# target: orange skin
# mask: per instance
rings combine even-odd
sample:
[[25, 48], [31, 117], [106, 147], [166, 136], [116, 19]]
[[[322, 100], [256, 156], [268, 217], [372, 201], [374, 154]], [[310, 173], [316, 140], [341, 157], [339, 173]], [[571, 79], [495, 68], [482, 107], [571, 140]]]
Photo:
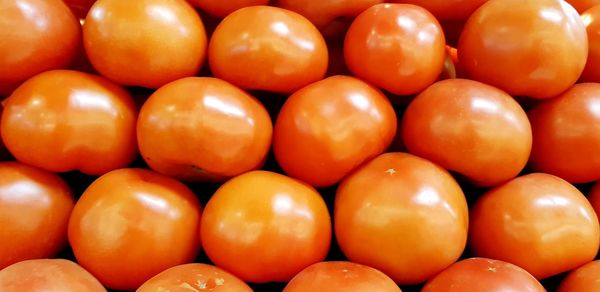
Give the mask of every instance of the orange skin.
[[447, 169], [460, 173], [476, 184], [482, 186], [494, 186], [517, 176], [527, 163], [532, 148], [532, 132], [526, 113], [513, 98], [499, 89], [474, 81], [463, 79], [450, 79], [435, 83], [416, 97], [407, 108], [403, 116], [402, 127], [403, 140], [409, 152], [432, 161]]
[[344, 36], [346, 30], [352, 19], [370, 7], [384, 2], [384, 0], [330, 0], [326, 1], [316, 0], [275, 0], [275, 5], [282, 8], [294, 11], [304, 16], [312, 22], [326, 37], [333, 37]]
[[600, 82], [600, 67], [596, 65], [600, 63], [600, 1], [598, 1], [599, 5], [589, 9], [582, 14], [582, 18], [587, 30], [588, 42], [589, 50], [586, 65], [580, 79], [581, 81], [590, 82]]
[[242, 8], [250, 6], [264, 5], [268, 4], [270, 0], [228, 0], [224, 1], [206, 0], [188, 0], [189, 3], [194, 6], [203, 10], [209, 14], [216, 17], [223, 18], [235, 11]]
[[230, 272], [245, 281], [258, 283], [271, 282], [287, 282], [303, 269], [312, 264], [323, 260], [329, 249], [331, 238], [331, 228], [330, 217], [325, 203], [317, 191], [305, 184], [277, 173], [262, 171], [253, 171], [233, 178], [221, 186], [207, 203], [201, 222], [201, 234], [202, 244], [209, 258], [218, 266]]
[[[445, 54], [445, 45], [444, 34], [440, 25], [434, 17], [426, 10], [418, 6], [403, 4], [379, 4], [367, 9], [356, 18], [348, 30], [344, 43], [344, 53], [346, 62], [351, 72], [358, 77], [390, 92], [399, 95], [405, 95], [418, 93], [434, 82], [442, 71]], [[405, 22], [400, 22], [396, 20], [404, 18]]]
[[383, 154], [365, 164], [343, 180], [336, 192], [334, 211], [335, 234], [340, 248], [350, 261], [376, 268], [392, 278], [398, 284], [416, 284], [421, 283], [432, 277], [456, 261], [464, 250], [467, 241], [468, 219], [468, 207], [463, 193], [459, 185], [449, 173], [433, 163], [410, 154], [397, 152]]
[[538, 279], [543, 279], [572, 269], [593, 260], [598, 251], [600, 242], [600, 231], [597, 217], [592, 207], [583, 194], [569, 183], [555, 176], [541, 173], [532, 173], [514, 179], [505, 184], [491, 190], [478, 199], [471, 212], [470, 242], [474, 255], [502, 260], [522, 267]]
[[[533, 98], [542, 99], [555, 97], [575, 83], [583, 70], [586, 62], [588, 47], [585, 26], [578, 13], [569, 5], [561, 0], [489, 0], [468, 19], [460, 38], [458, 48], [459, 59], [467, 75], [473, 79], [502, 89], [514, 96], [527, 96]], [[541, 12], [549, 12], [551, 17]]]
[[136, 290], [136, 292], [154, 292], [161, 291], [165, 289], [171, 292], [188, 292], [196, 290], [198, 291], [207, 290], [213, 292], [252, 292], [253, 290], [245, 283], [233, 275], [217, 267], [211, 265], [199, 263], [181, 265], [170, 268], [160, 273], [149, 280]]
[[309, 85], [290, 96], [280, 111], [275, 125], [273, 145], [275, 156], [279, 164], [287, 174], [317, 187], [332, 186], [359, 165], [385, 151], [392, 141], [396, 132], [396, 115], [390, 103], [384, 95], [376, 89], [361, 80], [347, 76], [333, 76]]
[[77, 261], [94, 275], [107, 287], [118, 290], [134, 290], [155, 275], [168, 268], [193, 261], [200, 248], [199, 227], [201, 214], [201, 207], [193, 192], [180, 182], [144, 169], [119, 169], [101, 176], [86, 189], [73, 210], [68, 227], [68, 238]]
[[261, 103], [252, 96], [223, 80], [207, 77], [189, 77], [168, 84], [156, 91], [145, 103], [140, 112], [137, 129], [140, 152], [149, 166], [156, 171], [180, 179], [191, 181], [213, 180], [222, 181], [242, 173], [261, 167], [269, 150], [272, 136], [272, 124], [269, 114]]
[[556, 175], [572, 183], [579, 183], [590, 182], [600, 179], [600, 113], [597, 109], [600, 105], [600, 84], [594, 83], [577, 84], [556, 98], [542, 103], [532, 109], [529, 113], [529, 117], [533, 131], [533, 146], [530, 161], [531, 165], [534, 170]]
[[457, 262], [431, 279], [427, 283], [423, 288], [421, 292], [470, 292], [493, 291], [507, 291], [546, 292], [546, 289], [533, 276], [523, 269], [515, 265], [502, 261], [484, 258], [471, 258]]
[[0, 30], [2, 34], [0, 45], [0, 94], [7, 95], [21, 82], [26, 80], [37, 74], [48, 70], [64, 68], [68, 66], [76, 55], [81, 39], [81, 28], [79, 23], [65, 4], [60, 0], [13, 0], [0, 2]]
[[137, 111], [130, 95], [123, 89], [102, 77], [74, 71], [56, 70], [42, 73], [24, 83], [4, 103], [4, 109], [0, 126], [2, 138], [7, 149], [20, 161], [53, 172], [65, 172], [75, 170], [91, 175], [101, 175], [111, 170], [127, 166], [137, 155], [137, 147], [135, 135], [135, 126]]
[[106, 292], [106, 289], [87, 271], [72, 261], [61, 259], [37, 259], [23, 261], [12, 265], [0, 271], [0, 290], [4, 292], [43, 291], [82, 292]]
[[68, 186], [59, 176], [18, 162], [0, 162], [0, 223], [1, 227], [0, 232], [0, 270], [12, 264], [28, 259], [53, 257], [65, 246], [67, 238], [67, 225], [74, 203], [74, 199]]
[[583, 13], [587, 10], [593, 7], [593, 6], [600, 5], [600, 0], [564, 0], [573, 6], [579, 13]]
[[215, 30], [210, 41], [208, 55], [211, 70], [214, 76], [230, 82], [244, 89], [255, 89], [283, 93], [291, 93], [304, 86], [323, 78], [327, 69], [328, 59], [327, 47], [323, 38], [320, 33], [310, 21], [297, 13], [276, 7], [260, 6], [253, 6], [240, 9], [224, 18]]
[[206, 56], [207, 38], [202, 20], [195, 10], [184, 0], [138, 0], [134, 1], [112, 0], [97, 0], [87, 15], [83, 28], [83, 37], [85, 49], [92, 65], [103, 75], [120, 84], [157, 88], [169, 82], [185, 77], [195, 75], [203, 65]]
[[559, 292], [568, 292], [591, 291], [600, 291], [600, 281], [597, 280], [600, 278], [600, 260], [596, 260], [588, 263], [570, 272], [563, 280], [560, 284], [557, 290]]
[[283, 292], [327, 291], [332, 292], [371, 291], [388, 292], [401, 292], [400, 288], [395, 284], [393, 280], [381, 272], [373, 268], [366, 266], [350, 262], [338, 261], [340, 262], [322, 262], [311, 265], [298, 274], [288, 283]]
[[393, 0], [387, 2], [411, 4], [421, 6], [429, 11], [439, 20], [465, 20], [476, 10], [488, 0]]

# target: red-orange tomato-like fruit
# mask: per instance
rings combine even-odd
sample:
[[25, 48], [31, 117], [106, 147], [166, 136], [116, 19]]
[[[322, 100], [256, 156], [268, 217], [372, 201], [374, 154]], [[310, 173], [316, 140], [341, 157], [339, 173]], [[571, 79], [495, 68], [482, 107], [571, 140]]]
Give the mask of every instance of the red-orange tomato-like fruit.
[[31, 292], [51, 291], [70, 292], [106, 292], [106, 289], [87, 271], [72, 261], [61, 259], [34, 259], [16, 263], [4, 269], [0, 270], [0, 291], [5, 292], [22, 292], [26, 291]]
[[365, 161], [384, 152], [392, 141], [396, 132], [396, 115], [390, 103], [384, 95], [376, 89], [361, 80], [346, 76], [333, 76], [309, 85], [290, 96], [281, 109], [275, 125], [273, 146], [276, 159], [287, 174], [317, 187], [331, 186]]
[[570, 272], [562, 281], [559, 286], [557, 290], [559, 292], [570, 292], [593, 291], [600, 291], [600, 281], [597, 280], [600, 279], [600, 260], [596, 260], [588, 263]]
[[330, 0], [326, 1], [316, 0], [276, 0], [275, 5], [279, 7], [294, 11], [304, 16], [308, 19], [325, 34], [332, 37], [344, 33], [347, 28], [346, 23], [349, 20], [350, 21], [365, 10], [374, 5], [379, 4], [384, 2], [384, 0]]
[[207, 38], [202, 20], [195, 10], [184, 0], [137, 0], [133, 1], [113, 0], [98, 0], [92, 7], [85, 20], [83, 28], [83, 37], [85, 49], [94, 68], [103, 75], [120, 84], [157, 88], [167, 83], [181, 78], [195, 75], [203, 64], [206, 56]]
[[600, 0], [598, 5], [587, 10], [582, 15], [582, 19], [586, 27], [588, 39], [588, 45], [589, 49], [588, 53], [587, 62], [580, 80], [588, 82], [600, 82], [600, 66], [597, 65], [600, 64]]
[[340, 247], [350, 261], [366, 265], [380, 270], [400, 284], [415, 284], [423, 282], [437, 274], [456, 261], [462, 253], [467, 242], [468, 222], [468, 209], [465, 197], [459, 185], [448, 172], [431, 162], [407, 153], [385, 153], [365, 164], [343, 180], [336, 193], [334, 211], [335, 234]]
[[0, 2], [0, 93], [7, 95], [20, 82], [24, 81], [37, 74], [48, 70], [66, 68], [75, 56], [81, 41], [81, 28], [79, 23], [65, 4], [60, 0], [5, 0]]
[[423, 8], [414, 5], [404, 4], [379, 4], [367, 9], [356, 18], [348, 30], [344, 43], [344, 53], [346, 62], [351, 72], [358, 77], [392, 93], [404, 95], [418, 93], [434, 82], [442, 71], [445, 54], [445, 43], [442, 28], [434, 16]]
[[465, 20], [475, 11], [488, 0], [393, 0], [387, 2], [403, 3], [421, 6], [429, 11], [439, 20]]
[[527, 163], [532, 148], [532, 136], [531, 127], [525, 112], [513, 98], [501, 90], [479, 82], [462, 79], [450, 79], [435, 83], [420, 94], [411, 102], [404, 114], [402, 125], [402, 138], [409, 152], [432, 161], [447, 169], [455, 171], [465, 176], [477, 185], [492, 186], [506, 181], [517, 176]]
[[544, 102], [533, 108], [529, 113], [529, 117], [533, 132], [533, 145], [530, 162], [533, 169], [542, 172], [553, 174], [573, 183], [591, 182], [600, 179], [600, 84], [594, 83], [577, 84], [556, 98]]
[[253, 290], [244, 282], [230, 273], [212, 265], [198, 263], [175, 266], [160, 273], [149, 280], [136, 290], [136, 292], [150, 292], [171, 291], [175, 292], [198, 291], [225, 292], [252, 292]]
[[269, 114], [261, 103], [253, 97], [227, 82], [219, 79], [207, 77], [189, 77], [172, 82], [162, 87], [149, 97], [141, 109], [138, 121], [137, 130], [140, 151], [147, 164], [155, 171], [184, 180], [196, 181], [201, 180], [224, 180], [247, 171], [259, 168], [263, 163], [270, 147], [272, 134], [272, 124]]
[[305, 184], [277, 173], [262, 171], [252, 171], [236, 177], [223, 184], [210, 199], [204, 211], [201, 224], [201, 236], [203, 248], [210, 259], [218, 266], [230, 272], [245, 281], [261, 283], [277, 281], [286, 282], [303, 269], [312, 264], [323, 260], [329, 249], [331, 238], [331, 226], [330, 217], [324, 201], [316, 190]]
[[263, 6], [253, 6], [240, 9], [224, 18], [213, 33], [209, 46], [208, 58], [212, 72], [215, 76], [230, 82], [244, 89], [264, 90], [282, 93], [291, 93], [306, 85], [322, 79], [326, 72], [328, 61], [328, 55], [326, 43], [318, 30], [311, 22], [301, 15], [291, 11], [275, 7]]
[[118, 290], [134, 290], [155, 275], [168, 268], [193, 261], [200, 248], [199, 232], [200, 228], [201, 207], [197, 199], [190, 189], [178, 181], [144, 169], [120, 169], [105, 174], [92, 183], [77, 202], [70, 218], [68, 229], [68, 238], [77, 261], [94, 275], [107, 287]]
[[53, 257], [63, 248], [67, 240], [67, 224], [74, 204], [74, 200], [70, 190], [66, 183], [57, 175], [16, 162], [1, 162], [0, 167], [0, 227], [0, 264], [0, 270], [17, 262], [28, 259]]
[[533, 276], [523, 269], [510, 263], [486, 258], [471, 258], [457, 262], [428, 281], [421, 292], [478, 292], [485, 291], [494, 292], [511, 291], [534, 292], [546, 292], [545, 288]]
[[459, 59], [468, 76], [474, 79], [507, 91], [510, 95], [525, 96], [539, 99], [555, 97], [575, 83], [584, 69], [588, 50], [586, 29], [577, 11], [563, 0], [537, 0], [533, 1], [513, 0], [489, 0], [474, 13], [467, 22], [460, 37], [458, 48]]
[[228, 0], [224, 1], [212, 0], [188, 0], [188, 2], [194, 6], [199, 8], [214, 16], [223, 18], [224, 17], [239, 9], [250, 6], [267, 5], [270, 0]]
[[400, 288], [395, 284], [393, 280], [381, 272], [373, 268], [355, 263], [339, 261], [341, 262], [322, 262], [311, 265], [296, 275], [287, 285], [283, 291], [288, 292], [322, 291], [335, 292], [370, 291], [389, 292], [401, 292]]
[[9, 151], [20, 161], [53, 172], [62, 172], [77, 170], [90, 175], [100, 175], [112, 170], [127, 166], [137, 155], [137, 146], [135, 134], [135, 127], [137, 112], [132, 98], [124, 89], [101, 77], [80, 72], [64, 70], [55, 70], [42, 73], [24, 83], [5, 101], [0, 127], [3, 142]]
[[579, 13], [583, 13], [587, 10], [593, 7], [593, 6], [600, 5], [600, 0], [565, 0], [565, 1], [573, 6]]
[[580, 191], [567, 182], [553, 175], [540, 173], [532, 173], [514, 179], [489, 191], [478, 199], [471, 212], [470, 242], [474, 255], [501, 260], [520, 266], [537, 278], [541, 279], [567, 271], [593, 260], [599, 250], [600, 234], [598, 219], [591, 205]]

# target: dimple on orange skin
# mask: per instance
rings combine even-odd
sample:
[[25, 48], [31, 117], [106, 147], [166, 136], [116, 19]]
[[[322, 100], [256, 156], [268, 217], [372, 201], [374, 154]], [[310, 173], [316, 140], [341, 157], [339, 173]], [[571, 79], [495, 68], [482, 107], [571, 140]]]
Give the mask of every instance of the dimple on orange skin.
[[591, 182], [600, 179], [600, 113], [598, 109], [600, 105], [600, 84], [592, 83], [583, 83], [575, 85], [557, 97], [539, 104], [528, 112], [533, 132], [533, 145], [530, 160], [530, 165], [534, 170], [551, 174], [558, 176], [572, 183], [580, 183]]
[[156, 171], [180, 179], [190, 181], [223, 181], [229, 178], [261, 167], [270, 148], [272, 133], [272, 123], [268, 112], [260, 102], [250, 95], [227, 82], [216, 78], [206, 77], [188, 77], [165, 85], [150, 96], [141, 109], [137, 125], [137, 133], [140, 151], [147, 164]]
[[159, 289], [166, 289], [174, 292], [196, 291], [208, 290], [214, 292], [252, 292], [253, 290], [244, 282], [230, 273], [215, 266], [199, 263], [193, 263], [172, 267], [158, 274], [146, 282], [135, 291], [138, 292], [151, 292], [162, 291]]
[[201, 225], [201, 235], [202, 245], [209, 258], [218, 266], [230, 272], [245, 281], [257, 283], [276, 282], [287, 282], [303, 269], [310, 265], [323, 260], [328, 252], [331, 240], [331, 220], [324, 200], [316, 190], [306, 184], [280, 174], [266, 171], [252, 171], [233, 178], [221, 186], [213, 195], [207, 204], [203, 214]]
[[344, 56], [349, 70], [356, 76], [372, 84], [397, 95], [405, 95], [418, 93], [434, 82], [442, 71], [445, 55], [445, 43], [443, 31], [440, 25], [433, 15], [423, 8], [408, 4], [379, 4], [369, 8], [356, 17], [348, 30], [344, 42]]
[[86, 189], [73, 210], [68, 227], [68, 239], [78, 262], [95, 276], [107, 287], [118, 290], [134, 290], [158, 273], [174, 266], [192, 262], [200, 249], [200, 221], [202, 209], [193, 192], [181, 182], [145, 169], [119, 169], [101, 176]]
[[157, 88], [167, 83], [181, 78], [195, 75], [203, 65], [206, 57], [207, 39], [205, 29], [200, 16], [185, 0], [139, 0], [133, 1], [111, 0], [97, 0], [86, 17], [83, 27], [83, 38], [85, 49], [91, 63], [98, 72], [117, 83], [152, 88]]
[[135, 134], [135, 126], [137, 115], [137, 110], [131, 96], [124, 89], [102, 77], [80, 72], [65, 70], [46, 71], [30, 79], [22, 85], [7, 99], [3, 101], [4, 109], [0, 126], [2, 139], [6, 147], [17, 160], [53, 172], [65, 172], [75, 170], [91, 175], [100, 175], [117, 168], [127, 167], [137, 154], [137, 144]]
[[546, 289], [533, 276], [523, 269], [510, 263], [502, 261], [484, 258], [469, 258], [455, 263], [428, 281], [421, 291], [426, 292], [469, 292], [492, 291], [517, 291], [540, 292], [546, 292]]
[[66, 68], [74, 58], [81, 43], [81, 28], [79, 23], [65, 4], [60, 0], [12, 0], [0, 2], [0, 31], [2, 31], [2, 42], [0, 42], [0, 95], [7, 95], [20, 83], [42, 72], [49, 70]]
[[447, 171], [429, 161], [407, 153], [385, 153], [366, 163], [343, 180], [337, 190], [334, 207], [334, 219], [336, 239], [343, 253], [350, 261], [376, 268], [390, 277], [397, 283], [410, 285], [424, 282], [443, 270], [457, 260], [465, 248], [469, 223], [468, 208], [465, 197], [459, 185]]
[[29, 259], [54, 257], [65, 245], [67, 240], [67, 223], [75, 202], [68, 185], [57, 175], [17, 162], [0, 162], [0, 225], [2, 225], [0, 232], [0, 270], [12, 264]]
[[254, 6], [240, 9], [224, 18], [214, 31], [209, 44], [208, 53], [208, 59], [213, 75], [244, 89], [270, 91], [280, 93], [291, 93], [311, 83], [322, 79], [326, 72], [328, 63], [328, 53], [326, 44], [322, 36], [315, 26], [307, 19], [301, 15], [291, 11], [275, 7], [263, 6]]
[[532, 145], [532, 130], [526, 113], [512, 97], [497, 88], [475, 81], [462, 79], [451, 79], [435, 83], [417, 96], [409, 105], [404, 114], [402, 122], [402, 138], [409, 152], [432, 161], [445, 168], [462, 174], [475, 184], [482, 186], [494, 186], [516, 177], [528, 162]]
[[288, 292], [321, 291], [337, 292], [352, 291], [368, 291], [391, 292], [402, 292], [392, 279], [376, 269], [367, 266], [345, 261], [330, 261], [317, 263], [310, 266], [298, 273], [286, 286], [283, 291]]
[[564, 180], [553, 175], [541, 173], [531, 173], [514, 179], [489, 191], [478, 199], [470, 214], [470, 243], [474, 255], [501, 260], [520, 266], [539, 280], [571, 270], [594, 259], [598, 251], [600, 243], [600, 230], [597, 216], [587, 199], [579, 190]]
[[290, 96], [279, 113], [274, 130], [273, 146], [275, 156], [279, 164], [288, 175], [306, 182], [316, 187], [332, 186], [365, 161], [385, 151], [395, 137], [397, 120], [395, 113], [389, 101], [379, 90], [358, 79], [347, 76], [333, 76], [307, 86]]
[[63, 259], [34, 259], [16, 263], [4, 269], [0, 270], [0, 291], [7, 292], [40, 291], [83, 292], [106, 292], [106, 290], [97, 279], [96, 279], [87, 271], [75, 263], [71, 261]]
[[525, 96], [538, 99], [552, 98], [566, 90], [576, 82], [584, 68], [587, 59], [588, 45], [586, 30], [579, 14], [567, 3], [561, 0], [489, 0], [478, 9], [469, 19], [465, 25], [458, 44], [458, 53], [461, 66], [470, 78], [499, 88], [514, 96]]

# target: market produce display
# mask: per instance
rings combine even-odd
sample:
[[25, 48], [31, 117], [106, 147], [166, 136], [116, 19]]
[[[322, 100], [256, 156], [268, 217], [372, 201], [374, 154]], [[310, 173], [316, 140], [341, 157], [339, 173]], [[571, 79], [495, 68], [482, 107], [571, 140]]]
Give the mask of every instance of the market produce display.
[[0, 0], [0, 292], [75, 292], [118, 291], [161, 292], [247, 291], [326, 292], [376, 291], [475, 292], [529, 291], [592, 292], [600, 288], [600, 0]]

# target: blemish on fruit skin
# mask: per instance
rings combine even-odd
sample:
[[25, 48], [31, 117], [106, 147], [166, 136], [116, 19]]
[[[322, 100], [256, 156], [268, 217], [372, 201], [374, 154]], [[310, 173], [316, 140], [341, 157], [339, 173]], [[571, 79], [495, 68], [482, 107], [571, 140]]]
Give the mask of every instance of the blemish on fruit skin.
[[196, 281], [196, 285], [199, 289], [203, 290], [207, 288], [207, 284], [206, 282], [202, 282], [199, 280]]
[[488, 267], [487, 270], [491, 272], [495, 272], [498, 270], [494, 267]]
[[179, 285], [179, 287], [180, 287], [184, 289], [185, 289], [192, 291], [199, 292], [201, 291], [197, 289], [193, 287], [193, 286], [186, 282], [184, 282]]
[[384, 171], [390, 175], [394, 175], [397, 171], [395, 169], [391, 168], [390, 169], [386, 169], [388, 170]]
[[223, 278], [216, 278], [215, 280], [215, 284], [218, 286], [220, 286], [224, 285], [225, 279]]

